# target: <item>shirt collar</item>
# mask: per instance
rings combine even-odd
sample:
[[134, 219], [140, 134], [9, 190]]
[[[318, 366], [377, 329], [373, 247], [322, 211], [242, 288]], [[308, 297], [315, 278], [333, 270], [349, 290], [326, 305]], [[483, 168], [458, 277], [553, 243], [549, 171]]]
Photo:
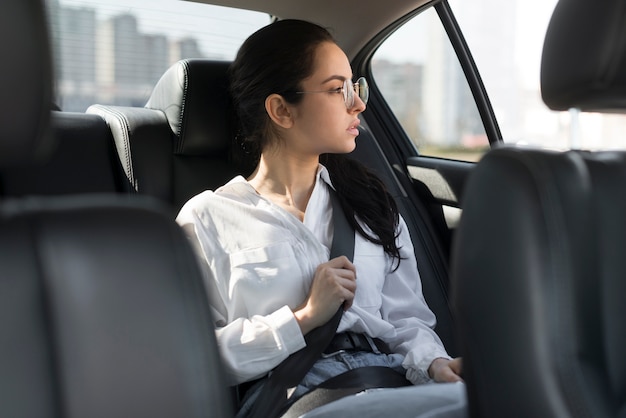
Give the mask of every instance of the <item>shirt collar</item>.
[[327, 184], [334, 190], [335, 190], [335, 188], [331, 181], [329, 173], [326, 167], [321, 164], [319, 164], [317, 175], [317, 181], [319, 182], [320, 179], [324, 181]]
[[[331, 181], [329, 173], [327, 168], [321, 164], [319, 164], [318, 169], [316, 175], [316, 183], [319, 183], [321, 179], [335, 191], [335, 188]], [[226, 185], [222, 186], [223, 187], [236, 184], [245, 183], [249, 187], [251, 187], [247, 181], [243, 176], [239, 175], [229, 181]]]

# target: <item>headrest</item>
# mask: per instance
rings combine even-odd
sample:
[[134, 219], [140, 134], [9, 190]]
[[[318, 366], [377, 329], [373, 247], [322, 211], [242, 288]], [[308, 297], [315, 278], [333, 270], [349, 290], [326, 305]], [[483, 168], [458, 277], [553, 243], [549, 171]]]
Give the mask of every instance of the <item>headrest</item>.
[[30, 160], [49, 148], [47, 131], [52, 95], [52, 78], [47, 26], [42, 0], [2, 0], [0, 7], [0, 55], [3, 63], [0, 67], [0, 90], [2, 94], [0, 105], [0, 166], [17, 165]]
[[574, 108], [590, 111], [626, 111], [626, 24], [626, 3], [622, 0], [560, 0], [553, 13], [545, 38], [541, 67], [541, 85], [543, 101], [553, 110], [563, 110]]
[[227, 74], [230, 63], [226, 62], [196, 59], [179, 61], [167, 70], [158, 82], [146, 105], [147, 108], [162, 110], [166, 115], [171, 128], [177, 138], [174, 153], [192, 156], [203, 156], [223, 152], [230, 147], [234, 134], [228, 76]]

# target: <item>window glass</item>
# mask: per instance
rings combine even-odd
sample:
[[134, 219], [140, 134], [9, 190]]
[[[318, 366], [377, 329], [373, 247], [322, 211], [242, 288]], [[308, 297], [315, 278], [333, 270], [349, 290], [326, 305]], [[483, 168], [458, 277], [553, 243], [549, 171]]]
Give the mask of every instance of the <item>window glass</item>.
[[169, 66], [182, 58], [206, 58], [220, 60], [232, 60], [243, 40], [259, 28], [271, 22], [269, 15], [260, 13], [189, 2], [169, 0], [46, 0], [49, 16], [56, 80], [56, 105], [66, 111], [85, 111], [88, 106], [95, 103], [131, 106], [144, 106], [156, 82]]
[[430, 8], [416, 16], [391, 35], [378, 49], [372, 60], [372, 76], [373, 80], [409, 137], [421, 155], [432, 156], [470, 161], [477, 161], [490, 147], [474, 100], [458, 60], [435, 10]]
[[538, 146], [556, 149], [609, 149], [622, 148], [626, 145], [623, 134], [626, 130], [626, 115], [618, 114], [583, 113], [573, 110], [562, 112], [551, 111], [542, 101], [540, 93], [540, 65], [544, 37], [552, 13], [556, 5], [557, 0], [475, 0], [471, 2], [460, 0], [448, 0], [457, 19], [477, 65], [489, 96], [505, 142], [514, 144]]

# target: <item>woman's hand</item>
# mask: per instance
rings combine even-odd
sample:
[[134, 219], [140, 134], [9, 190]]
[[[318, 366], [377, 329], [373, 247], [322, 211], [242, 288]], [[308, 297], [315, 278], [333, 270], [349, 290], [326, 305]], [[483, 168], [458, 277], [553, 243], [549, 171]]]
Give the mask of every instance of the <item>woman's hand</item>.
[[356, 288], [356, 269], [346, 256], [340, 256], [318, 266], [316, 270], [308, 297], [303, 304], [293, 312], [303, 333], [306, 334], [313, 329], [327, 322], [336, 312], [343, 303], [346, 310], [352, 305]]
[[450, 360], [443, 358], [437, 358], [433, 360], [428, 370], [429, 376], [436, 382], [441, 383], [463, 381], [461, 377], [462, 371], [462, 357], [457, 357], [457, 358]]

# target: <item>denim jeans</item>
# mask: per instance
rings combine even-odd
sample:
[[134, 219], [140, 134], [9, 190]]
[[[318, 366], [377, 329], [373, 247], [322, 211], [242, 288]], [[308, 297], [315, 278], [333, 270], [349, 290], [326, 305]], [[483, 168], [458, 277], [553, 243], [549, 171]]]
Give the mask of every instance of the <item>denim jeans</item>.
[[[406, 372], [402, 366], [403, 356], [398, 354], [385, 355], [368, 352], [340, 352], [332, 356], [320, 358], [313, 366], [293, 392], [289, 399], [288, 404], [292, 403], [310, 390], [315, 388], [321, 383], [335, 376], [356, 368], [368, 366], [382, 366], [389, 367], [403, 374]], [[267, 379], [262, 379], [251, 387], [247, 392], [242, 402], [238, 416], [243, 416], [249, 409], [253, 407], [261, 389], [265, 383]]]
[[389, 367], [404, 375], [406, 370], [402, 367], [403, 356], [398, 354], [385, 355], [368, 352], [341, 352], [330, 357], [322, 358], [315, 363], [311, 370], [307, 373], [290, 398], [291, 402], [295, 401], [310, 390], [313, 389], [323, 382], [331, 378], [347, 371], [361, 367], [372, 366], [382, 366]]
[[456, 383], [429, 383], [413, 386], [388, 389], [368, 389], [357, 394], [348, 396], [321, 406], [305, 414], [300, 418], [379, 418], [383, 417], [404, 418], [468, 418], [469, 414], [468, 410], [465, 383], [458, 382]]

